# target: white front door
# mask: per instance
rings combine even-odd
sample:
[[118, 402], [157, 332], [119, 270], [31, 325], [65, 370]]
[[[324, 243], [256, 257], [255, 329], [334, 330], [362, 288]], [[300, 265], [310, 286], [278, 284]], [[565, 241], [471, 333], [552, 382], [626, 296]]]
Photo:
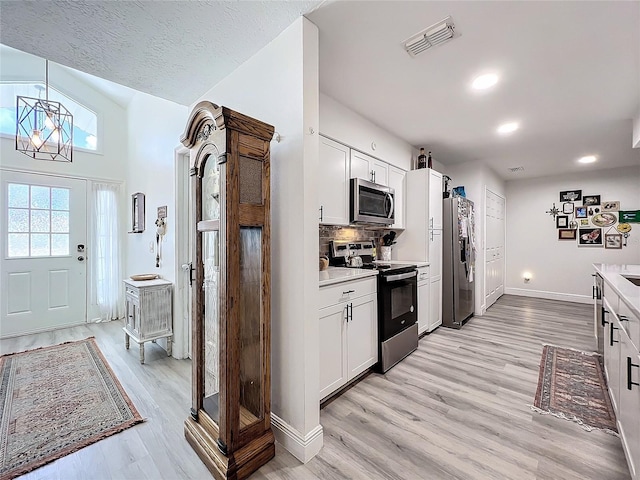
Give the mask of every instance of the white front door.
[[86, 216], [87, 212], [86, 181], [45, 175], [1, 171], [2, 202], [0, 206], [0, 264], [1, 268], [0, 291], [0, 337], [7, 337], [80, 324], [86, 322], [86, 259], [87, 239]]

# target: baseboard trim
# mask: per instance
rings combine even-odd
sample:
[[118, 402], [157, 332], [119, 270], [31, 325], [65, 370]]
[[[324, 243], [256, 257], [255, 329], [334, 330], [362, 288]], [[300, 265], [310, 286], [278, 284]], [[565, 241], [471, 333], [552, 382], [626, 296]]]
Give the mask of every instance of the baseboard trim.
[[578, 303], [590, 304], [594, 301], [591, 296], [554, 292], [543, 291], [514, 288], [505, 288], [505, 294], [530, 297], [573, 302]]
[[294, 428], [275, 414], [271, 412], [271, 421], [276, 439], [280, 444], [300, 461], [306, 463], [314, 457], [319, 452], [323, 445], [323, 427], [319, 425], [313, 429], [306, 435], [302, 435], [298, 430]]

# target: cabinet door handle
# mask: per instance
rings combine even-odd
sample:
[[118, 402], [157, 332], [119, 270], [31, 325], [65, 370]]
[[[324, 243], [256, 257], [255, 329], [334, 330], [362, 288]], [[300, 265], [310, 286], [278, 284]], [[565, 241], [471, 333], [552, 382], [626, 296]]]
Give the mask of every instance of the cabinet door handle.
[[352, 304], [348, 304], [345, 306], [346, 312], [346, 321], [348, 322], [352, 320], [353, 311], [353, 307]]
[[629, 318], [623, 315], [619, 315], [618, 318], [619, 316], [620, 321], [627, 321], [628, 323], [629, 319]]
[[613, 322], [610, 322], [610, 346], [613, 346], [614, 343], [619, 343], [619, 341], [613, 339], [613, 336], [614, 330], [618, 330], [618, 328], [614, 326]]
[[355, 293], [355, 290], [347, 290], [349, 291], [345, 291], [341, 292], [344, 294], [342, 295], [347, 295], [351, 293]]
[[610, 313], [608, 310], [603, 307], [602, 308], [602, 319], [601, 324], [602, 322], [602, 327], [605, 327], [605, 325], [611, 323], [605, 319], [606, 315]]
[[596, 287], [594, 284], [592, 287], [592, 299], [596, 299]]
[[323, 207], [322, 205], [319, 209], [320, 213], [319, 220], [322, 221], [323, 221]]
[[632, 367], [640, 368], [640, 365], [636, 364], [633, 364], [632, 361], [631, 357], [627, 357], [627, 386], [628, 390], [632, 390], [632, 385], [640, 386], [640, 383], [636, 382], [633, 382], [631, 378], [632, 376]]

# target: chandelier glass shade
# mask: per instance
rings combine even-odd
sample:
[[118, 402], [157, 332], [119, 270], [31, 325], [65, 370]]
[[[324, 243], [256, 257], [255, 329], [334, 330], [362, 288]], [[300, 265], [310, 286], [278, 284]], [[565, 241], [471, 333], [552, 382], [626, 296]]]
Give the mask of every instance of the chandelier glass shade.
[[73, 115], [59, 102], [48, 100], [48, 61], [46, 61], [46, 99], [17, 96], [16, 115], [16, 150], [21, 152], [35, 159], [66, 162], [72, 162], [73, 146]]

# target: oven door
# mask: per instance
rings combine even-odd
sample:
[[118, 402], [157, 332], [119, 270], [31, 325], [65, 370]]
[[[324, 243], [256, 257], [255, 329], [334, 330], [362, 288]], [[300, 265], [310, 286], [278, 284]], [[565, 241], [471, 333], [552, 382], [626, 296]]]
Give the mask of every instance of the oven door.
[[394, 207], [394, 189], [363, 180], [355, 177], [351, 182], [351, 223], [365, 223], [374, 224], [391, 225], [395, 222]]
[[417, 322], [417, 271], [415, 270], [410, 272], [380, 276], [379, 314], [380, 341], [385, 341]]

